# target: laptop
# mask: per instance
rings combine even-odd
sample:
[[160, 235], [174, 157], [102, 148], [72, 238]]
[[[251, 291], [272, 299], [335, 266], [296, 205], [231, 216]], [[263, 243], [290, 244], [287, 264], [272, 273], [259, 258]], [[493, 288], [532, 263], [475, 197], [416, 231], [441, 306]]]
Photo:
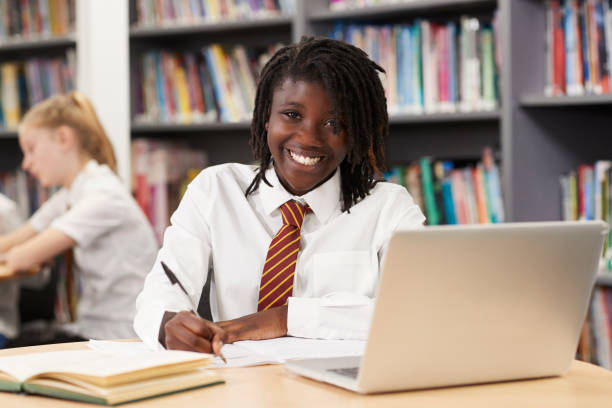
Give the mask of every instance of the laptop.
[[340, 386], [361, 393], [374, 393], [556, 376], [566, 373], [573, 361], [608, 229], [603, 221], [543, 222], [464, 226], [444, 226], [396, 232], [391, 239], [384, 261], [366, 347], [362, 357], [296, 360], [285, 363], [286, 369], [301, 375]]

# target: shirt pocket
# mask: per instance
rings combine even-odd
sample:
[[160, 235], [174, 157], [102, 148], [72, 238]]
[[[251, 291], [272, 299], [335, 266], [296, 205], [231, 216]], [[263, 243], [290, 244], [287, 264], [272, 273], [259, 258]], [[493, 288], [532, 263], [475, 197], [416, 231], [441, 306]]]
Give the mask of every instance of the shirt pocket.
[[373, 297], [378, 275], [378, 263], [373, 260], [370, 251], [338, 251], [316, 254], [314, 257], [314, 268], [313, 279], [314, 297], [322, 297], [335, 292], [348, 292]]

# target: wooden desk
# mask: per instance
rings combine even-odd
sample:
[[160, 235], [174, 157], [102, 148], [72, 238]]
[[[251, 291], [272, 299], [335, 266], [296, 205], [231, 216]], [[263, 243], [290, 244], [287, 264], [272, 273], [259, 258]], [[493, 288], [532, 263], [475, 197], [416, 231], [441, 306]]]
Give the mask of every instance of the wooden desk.
[[[313, 381], [290, 373], [280, 365], [272, 365], [248, 368], [218, 369], [219, 374], [226, 380], [225, 384], [122, 405], [122, 407], [239, 407], [266, 407], [348, 407], [352, 408], [367, 407], [383, 408], [388, 407], [477, 407], [514, 407], [563, 408], [612, 407], [612, 372], [590, 364], [575, 361], [570, 371], [564, 377], [429, 390], [364, 396], [329, 385]], [[54, 408], [63, 407], [95, 407], [95, 405], [48, 398], [7, 393], [0, 393], [0, 408], [45, 407]], [[20, 353], [86, 348], [86, 342], [1, 350], [0, 356], [15, 355]]]

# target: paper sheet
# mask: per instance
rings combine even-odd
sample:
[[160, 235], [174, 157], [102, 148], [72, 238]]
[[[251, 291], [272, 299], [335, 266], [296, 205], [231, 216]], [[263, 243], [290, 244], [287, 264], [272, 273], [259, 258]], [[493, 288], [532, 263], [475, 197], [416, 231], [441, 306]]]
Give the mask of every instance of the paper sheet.
[[[365, 349], [366, 341], [352, 340], [324, 340], [287, 337], [256, 341], [240, 341], [233, 344], [227, 344], [223, 346], [222, 351], [227, 360], [227, 365], [218, 357], [213, 358], [211, 368], [242, 367], [269, 364], [282, 364], [288, 360], [308, 358], [321, 358], [351, 356], [362, 356]], [[146, 347], [144, 343], [138, 342], [122, 342], [90, 340], [89, 347], [95, 350], [113, 353], [151, 353], [155, 352]]]

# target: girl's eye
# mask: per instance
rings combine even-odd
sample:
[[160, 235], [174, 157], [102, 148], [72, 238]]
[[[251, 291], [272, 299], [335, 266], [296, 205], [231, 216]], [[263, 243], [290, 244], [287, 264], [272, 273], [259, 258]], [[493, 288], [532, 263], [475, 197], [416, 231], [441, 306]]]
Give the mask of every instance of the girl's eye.
[[331, 127], [335, 127], [336, 123], [336, 121], [332, 119], [330, 119], [324, 122], [324, 126]]
[[298, 119], [300, 114], [294, 111], [287, 111], [282, 113], [290, 119]]

